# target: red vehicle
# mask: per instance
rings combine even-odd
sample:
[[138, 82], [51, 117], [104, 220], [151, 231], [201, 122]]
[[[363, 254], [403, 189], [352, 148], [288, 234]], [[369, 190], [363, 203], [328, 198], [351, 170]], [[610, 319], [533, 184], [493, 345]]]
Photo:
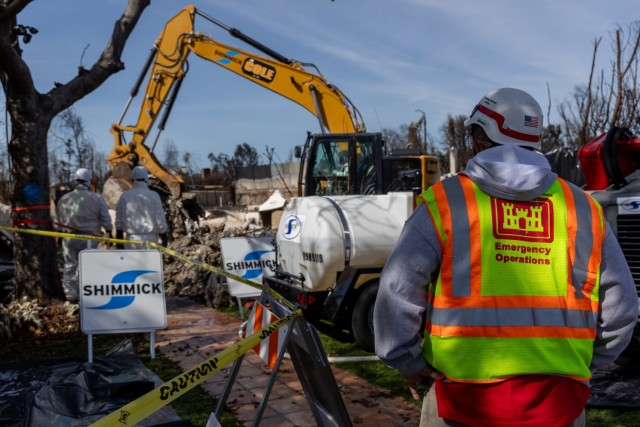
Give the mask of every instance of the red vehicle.
[[639, 318], [640, 316], [640, 138], [629, 133], [627, 129], [614, 127], [608, 132], [601, 135], [583, 146], [580, 150], [578, 156], [586, 181], [585, 189], [602, 205], [605, 216], [617, 237], [623, 252], [631, 270], [638, 291], [639, 301]]

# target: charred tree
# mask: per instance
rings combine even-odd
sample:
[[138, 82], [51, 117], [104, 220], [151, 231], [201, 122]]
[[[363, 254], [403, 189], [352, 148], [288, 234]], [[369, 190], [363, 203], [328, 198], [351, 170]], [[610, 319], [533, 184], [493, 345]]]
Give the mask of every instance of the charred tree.
[[611, 33], [611, 48], [613, 56], [608, 69], [596, 70], [596, 61], [602, 38], [594, 39], [590, 71], [587, 84], [575, 88], [572, 100], [561, 104], [559, 110], [563, 131], [567, 145], [574, 148], [580, 147], [599, 135], [606, 132], [615, 126], [637, 130], [640, 125], [640, 99], [638, 75], [640, 64], [640, 21], [634, 21], [626, 31], [619, 27]]
[[[121, 57], [126, 42], [145, 8], [150, 4], [150, 0], [129, 0], [122, 15], [116, 22], [111, 36], [97, 61], [88, 69], [80, 66], [76, 75], [66, 83], [57, 83], [46, 94], [36, 91], [30, 68], [22, 58], [21, 44], [26, 44], [38, 30], [18, 23], [20, 13], [31, 4], [32, 0], [0, 0], [0, 80], [7, 99], [6, 107], [11, 123], [11, 132], [9, 140], [9, 153], [12, 165], [11, 169], [14, 185], [11, 197], [12, 219], [15, 225], [35, 229], [51, 229], [51, 219], [49, 205], [49, 169], [42, 166], [48, 164], [47, 137], [53, 118], [96, 89], [110, 76], [124, 68]], [[24, 233], [16, 233], [14, 245], [16, 295], [36, 298], [42, 303], [63, 298], [57, 266], [55, 239]]]

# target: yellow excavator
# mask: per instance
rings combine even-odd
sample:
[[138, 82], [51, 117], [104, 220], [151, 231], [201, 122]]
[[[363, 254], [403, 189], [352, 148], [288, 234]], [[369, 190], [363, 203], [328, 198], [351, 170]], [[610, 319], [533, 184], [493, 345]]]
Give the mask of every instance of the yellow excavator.
[[[406, 187], [422, 188], [429, 185], [439, 178], [437, 158], [416, 153], [385, 159], [384, 142], [379, 133], [367, 133], [359, 112], [346, 96], [335, 86], [327, 81], [313, 64], [303, 63], [285, 57], [234, 28], [229, 27], [192, 6], [187, 6], [167, 22], [156, 42], [133, 88], [128, 102], [118, 122], [112, 125], [111, 132], [114, 136], [114, 146], [107, 159], [110, 169], [110, 177], [102, 190], [108, 205], [113, 205], [123, 190], [130, 186], [131, 169], [138, 164], [145, 166], [151, 174], [165, 185], [172, 196], [179, 197], [183, 190], [183, 179], [164, 167], [152, 152], [165, 125], [188, 70], [188, 59], [191, 53], [213, 63], [298, 104], [318, 118], [321, 134], [309, 134], [304, 148], [296, 147], [302, 162], [299, 183], [299, 195], [360, 194], [378, 194]], [[204, 18], [265, 55], [259, 55], [223, 43], [206, 34], [194, 30], [195, 17]], [[133, 125], [121, 124], [144, 79], [148, 76], [146, 89], [140, 106], [137, 122]], [[149, 132], [158, 119], [159, 131], [152, 146], [148, 146]], [[318, 73], [312, 72], [307, 68], [314, 68]]]

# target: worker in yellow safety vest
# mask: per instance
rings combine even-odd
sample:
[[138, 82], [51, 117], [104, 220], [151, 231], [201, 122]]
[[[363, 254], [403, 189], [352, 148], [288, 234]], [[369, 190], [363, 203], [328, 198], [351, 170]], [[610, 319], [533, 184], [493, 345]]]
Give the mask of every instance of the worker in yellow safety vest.
[[418, 386], [426, 387], [420, 425], [437, 426], [585, 426], [584, 409], [590, 394], [589, 381], [594, 371], [613, 362], [628, 345], [639, 313], [634, 282], [619, 245], [597, 202], [581, 189], [554, 174], [544, 156], [539, 153], [543, 116], [538, 102], [525, 91], [505, 87], [484, 95], [465, 124], [475, 154], [463, 171], [432, 186], [417, 198], [417, 207], [405, 225], [383, 271], [374, 311], [375, 348], [379, 357], [406, 378], [414, 398], [419, 399]]

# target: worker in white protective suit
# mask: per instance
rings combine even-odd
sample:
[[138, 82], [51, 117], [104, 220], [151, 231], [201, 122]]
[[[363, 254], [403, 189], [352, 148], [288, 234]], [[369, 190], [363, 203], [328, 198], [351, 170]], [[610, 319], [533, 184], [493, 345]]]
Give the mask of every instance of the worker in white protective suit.
[[[91, 172], [85, 168], [79, 168], [75, 174], [76, 188], [61, 197], [56, 207], [57, 227], [61, 232], [83, 235], [90, 235], [100, 237], [103, 228], [110, 238], [113, 227], [106, 203], [100, 195], [91, 191]], [[91, 240], [67, 238], [62, 238], [62, 247], [64, 263], [63, 282], [63, 288], [67, 300], [72, 303], [78, 303], [79, 299], [78, 266], [79, 253], [83, 250], [97, 248], [97, 240]]]
[[[116, 207], [116, 237], [120, 239], [126, 238], [127, 240], [158, 243], [160, 237], [162, 246], [167, 246], [167, 238], [168, 226], [165, 214], [159, 194], [148, 188], [148, 170], [141, 166], [137, 166], [132, 170], [133, 187], [121, 195]], [[117, 244], [118, 249], [144, 249], [143, 245], [129, 244]]]

